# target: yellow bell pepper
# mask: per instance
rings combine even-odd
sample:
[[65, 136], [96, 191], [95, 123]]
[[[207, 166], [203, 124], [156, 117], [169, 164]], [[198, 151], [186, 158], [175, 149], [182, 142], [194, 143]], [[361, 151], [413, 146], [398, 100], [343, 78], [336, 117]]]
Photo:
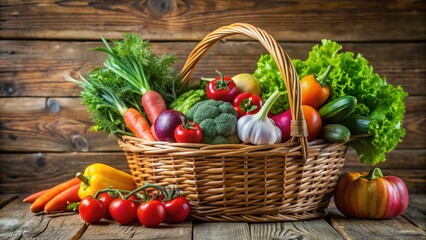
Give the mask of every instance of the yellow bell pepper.
[[82, 199], [89, 195], [94, 197], [98, 190], [104, 189], [110, 187], [114, 189], [126, 190], [131, 191], [135, 189], [136, 185], [133, 180], [132, 176], [124, 172], [107, 165], [99, 163], [94, 163], [94, 164], [87, 166], [83, 174], [77, 173], [76, 177], [81, 180], [80, 187], [78, 193], [80, 199]]

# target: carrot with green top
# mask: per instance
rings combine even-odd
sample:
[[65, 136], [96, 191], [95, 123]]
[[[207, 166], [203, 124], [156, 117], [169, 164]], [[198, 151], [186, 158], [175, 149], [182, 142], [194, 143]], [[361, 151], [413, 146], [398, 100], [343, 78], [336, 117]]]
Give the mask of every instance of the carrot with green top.
[[[114, 50], [109, 46], [106, 40], [102, 36], [102, 40], [107, 48], [95, 48], [94, 50], [105, 52], [110, 56], [104, 64], [105, 67], [120, 76], [127, 81], [137, 89], [141, 92], [142, 97], [141, 101], [144, 109], [147, 115], [149, 121], [153, 124], [158, 116], [164, 111], [168, 109], [162, 95], [157, 92], [153, 90], [149, 83], [148, 77], [145, 73], [144, 67], [142, 62], [137, 61], [132, 55], [121, 56]], [[157, 79], [160, 81], [162, 79]]]

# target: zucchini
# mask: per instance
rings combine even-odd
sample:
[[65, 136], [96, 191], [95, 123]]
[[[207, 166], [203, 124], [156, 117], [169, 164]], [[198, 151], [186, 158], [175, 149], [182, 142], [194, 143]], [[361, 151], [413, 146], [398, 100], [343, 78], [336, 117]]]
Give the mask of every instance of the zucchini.
[[341, 124], [347, 127], [353, 135], [361, 135], [368, 134], [369, 126], [372, 121], [372, 119], [368, 117], [362, 116], [352, 116], [348, 118], [341, 122]]
[[340, 124], [327, 124], [329, 125], [325, 125], [322, 129], [322, 137], [326, 140], [330, 142], [337, 143], [341, 143], [349, 141], [351, 134], [348, 128]]
[[324, 105], [320, 108], [318, 112], [322, 119], [324, 121], [332, 123], [338, 123], [346, 118], [352, 114], [354, 110], [357, 103], [357, 99], [355, 97], [351, 96], [344, 96], [337, 98]]

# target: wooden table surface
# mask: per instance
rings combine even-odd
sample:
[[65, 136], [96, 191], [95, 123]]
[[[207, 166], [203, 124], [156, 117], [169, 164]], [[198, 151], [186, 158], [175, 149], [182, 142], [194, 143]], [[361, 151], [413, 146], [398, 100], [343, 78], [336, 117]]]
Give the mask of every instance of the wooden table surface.
[[86, 225], [77, 213], [70, 212], [47, 215], [30, 213], [28, 204], [22, 202], [24, 195], [2, 194], [0, 198], [0, 239], [128, 239], [216, 239], [225, 240], [230, 239], [234, 240], [243, 239], [374, 239], [426, 239], [426, 195], [410, 195], [410, 203], [408, 209], [399, 217], [388, 220], [363, 220], [346, 218], [331, 204], [328, 210], [329, 214], [323, 219], [317, 219], [293, 222], [250, 223], [234, 222], [236, 223], [214, 222], [205, 223], [186, 221], [185, 223], [172, 225], [163, 224], [158, 228], [146, 228], [138, 224], [123, 226], [112, 221], [102, 220], [98, 225]]

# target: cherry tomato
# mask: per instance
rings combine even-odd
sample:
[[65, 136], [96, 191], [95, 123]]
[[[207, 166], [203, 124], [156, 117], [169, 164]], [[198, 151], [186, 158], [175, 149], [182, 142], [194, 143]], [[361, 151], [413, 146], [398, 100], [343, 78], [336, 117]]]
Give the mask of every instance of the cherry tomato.
[[109, 207], [111, 203], [115, 198], [112, 196], [107, 192], [104, 192], [99, 194], [98, 199], [101, 203], [102, 202], [106, 209], [104, 218], [108, 219], [112, 219], [112, 217], [109, 211]]
[[198, 124], [194, 122], [190, 122], [188, 123], [184, 123], [175, 128], [174, 135], [174, 136], [177, 142], [180, 143], [200, 143], [202, 140], [202, 130]]
[[257, 95], [253, 94], [249, 92], [245, 92], [237, 95], [233, 101], [233, 106], [235, 110], [236, 110], [238, 115], [237, 117], [239, 118], [245, 115], [251, 115], [257, 113], [261, 108], [263, 104], [263, 101], [261, 97]]
[[156, 227], [160, 225], [163, 221], [165, 219], [166, 213], [165, 209], [160, 200], [155, 199], [144, 203], [140, 204], [138, 208], [137, 209], [137, 217], [140, 223], [144, 225], [146, 227]]
[[79, 214], [82, 219], [86, 222], [90, 224], [93, 224], [99, 222], [105, 215], [106, 209], [102, 202], [90, 196], [88, 196], [80, 201], [79, 210]]
[[215, 71], [221, 76], [214, 79], [207, 84], [206, 90], [206, 94], [209, 99], [220, 100], [228, 102], [232, 102], [238, 93], [238, 91], [235, 82], [229, 77], [224, 75], [218, 71]]
[[131, 200], [125, 199], [116, 199], [111, 202], [111, 203], [109, 207], [109, 211], [113, 219], [117, 222], [124, 225], [129, 224], [135, 221], [137, 216], [136, 211], [137, 213], [138, 204]]
[[322, 127], [322, 123], [321, 118], [317, 111], [312, 107], [307, 105], [302, 105], [302, 107], [304, 115], [308, 130], [308, 141], [311, 141], [317, 138], [321, 131]]
[[163, 203], [166, 213], [165, 222], [170, 223], [180, 223], [184, 221], [188, 216], [190, 212], [190, 205], [188, 200], [182, 196], [179, 196], [175, 198]]

